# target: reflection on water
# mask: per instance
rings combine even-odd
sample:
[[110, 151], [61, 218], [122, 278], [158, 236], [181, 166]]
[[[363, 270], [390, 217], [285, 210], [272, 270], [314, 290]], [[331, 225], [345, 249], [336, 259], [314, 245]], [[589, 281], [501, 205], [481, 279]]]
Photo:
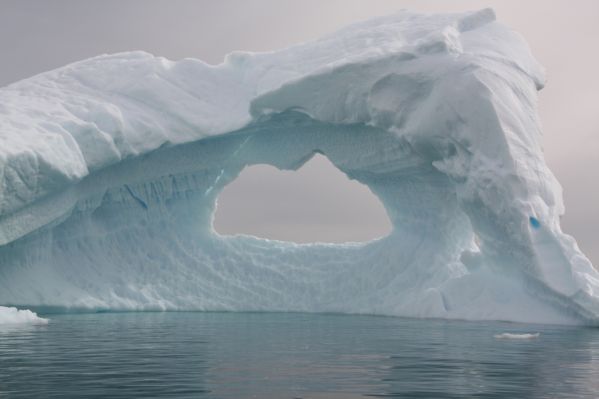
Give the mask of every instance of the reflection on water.
[[[599, 329], [496, 323], [477, 323], [406, 319], [385, 317], [267, 313], [116, 313], [104, 314], [55, 315], [48, 326], [0, 328], [0, 398], [87, 398], [91, 397], [130, 398], [168, 397], [185, 398], [356, 398], [360, 397], [447, 398], [477, 397], [486, 398], [574, 398], [599, 396]], [[519, 333], [540, 332], [540, 337], [532, 340], [498, 340], [493, 335], [505, 332]]]

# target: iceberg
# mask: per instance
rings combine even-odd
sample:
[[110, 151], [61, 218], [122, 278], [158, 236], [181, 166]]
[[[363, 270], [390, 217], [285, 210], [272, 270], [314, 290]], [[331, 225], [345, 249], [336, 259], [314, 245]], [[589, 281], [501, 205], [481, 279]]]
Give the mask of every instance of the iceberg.
[[23, 324], [30, 325], [41, 325], [48, 324], [48, 320], [40, 317], [35, 313], [28, 310], [20, 310], [16, 308], [12, 307], [6, 307], [0, 306], [0, 327], [4, 326], [23, 325]]
[[[0, 304], [41, 309], [267, 311], [334, 312], [460, 319], [596, 325], [599, 315], [599, 275], [572, 238], [561, 231], [559, 218], [564, 212], [561, 187], [544, 161], [536, 92], [544, 86], [544, 72], [521, 36], [497, 21], [491, 8], [455, 14], [420, 14], [404, 11], [354, 24], [318, 40], [267, 53], [233, 52], [219, 66], [192, 59], [172, 61], [140, 51], [98, 56], [0, 88]], [[324, 155], [347, 176], [367, 186], [382, 201], [394, 229], [388, 236], [367, 243], [299, 244], [242, 236], [220, 236], [211, 226], [218, 193], [248, 165], [264, 164], [295, 171], [316, 153]]]

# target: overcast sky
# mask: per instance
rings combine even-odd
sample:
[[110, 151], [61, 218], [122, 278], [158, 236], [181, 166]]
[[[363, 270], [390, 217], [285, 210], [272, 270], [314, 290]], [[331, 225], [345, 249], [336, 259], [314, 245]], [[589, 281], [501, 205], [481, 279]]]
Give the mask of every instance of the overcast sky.
[[[310, 40], [355, 21], [405, 8], [429, 12], [462, 11], [493, 6], [499, 19], [524, 35], [536, 56], [547, 69], [548, 84], [540, 94], [540, 113], [544, 128], [544, 143], [547, 161], [564, 187], [567, 212], [563, 220], [564, 231], [574, 235], [585, 253], [598, 265], [599, 249], [597, 245], [599, 184], [599, 0], [531, 1], [367, 0], [312, 0], [290, 1], [280, 0], [196, 1], [104, 0], [100, 1], [66, 0], [42, 1], [0, 0], [0, 86], [70, 62], [99, 54], [141, 49], [172, 59], [193, 57], [218, 64], [225, 54], [233, 50], [261, 51], [282, 48], [298, 42]], [[219, 216], [219, 227], [227, 232], [236, 230], [302, 241], [317, 239], [359, 239], [387, 231], [388, 224], [376, 199], [354, 182], [349, 182], [324, 159], [313, 161], [291, 178], [267, 167], [258, 166], [246, 171], [239, 180], [226, 190], [221, 201], [221, 210], [230, 210]], [[344, 198], [344, 205], [327, 212], [336, 203], [330, 199]], [[295, 195], [288, 195], [292, 187], [299, 187]], [[254, 217], [240, 217], [251, 212]], [[320, 197], [313, 193], [321, 189]]]

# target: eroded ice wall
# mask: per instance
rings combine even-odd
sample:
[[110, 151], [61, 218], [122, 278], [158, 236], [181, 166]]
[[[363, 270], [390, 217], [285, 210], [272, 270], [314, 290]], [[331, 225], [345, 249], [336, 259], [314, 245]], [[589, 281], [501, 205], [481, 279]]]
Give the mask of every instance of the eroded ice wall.
[[[139, 52], [97, 57], [0, 88], [0, 303], [57, 309], [170, 309], [295, 311], [365, 313], [411, 316], [595, 324], [599, 313], [599, 275], [571, 238], [560, 231], [559, 216], [564, 212], [560, 187], [543, 160], [535, 94], [544, 82], [542, 71], [520, 36], [495, 21], [492, 10], [461, 14], [423, 15], [403, 12], [353, 25], [320, 40], [266, 54], [235, 53], [215, 67], [190, 59], [174, 62]], [[267, 163], [283, 169], [297, 169], [316, 152], [324, 154], [344, 173], [369, 187], [382, 200], [394, 228], [390, 236], [368, 243], [298, 245], [243, 236], [218, 236], [210, 226], [218, 192], [247, 165]]]

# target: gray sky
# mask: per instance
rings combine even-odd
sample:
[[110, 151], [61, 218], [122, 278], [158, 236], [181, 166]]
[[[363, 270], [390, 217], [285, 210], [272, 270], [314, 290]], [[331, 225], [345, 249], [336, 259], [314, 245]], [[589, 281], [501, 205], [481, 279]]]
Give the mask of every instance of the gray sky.
[[[563, 220], [564, 231], [574, 235], [585, 253], [599, 266], [599, 249], [597, 245], [599, 184], [597, 180], [599, 164], [599, 0], [509, 1], [435, 0], [306, 0], [296, 1], [274, 0], [167, 1], [117, 0], [90, 1], [78, 0], [31, 1], [27, 0], [0, 0], [0, 86], [73, 61], [99, 54], [140, 49], [172, 59], [195, 57], [211, 63], [219, 63], [225, 54], [233, 50], [261, 51], [282, 48], [298, 42], [314, 39], [351, 22], [405, 8], [425, 12], [462, 11], [492, 6], [499, 19], [524, 35], [536, 56], [547, 69], [548, 84], [540, 94], [540, 112], [545, 134], [544, 143], [548, 163], [564, 187], [567, 212]], [[361, 239], [384, 233], [388, 226], [377, 200], [354, 182], [349, 182], [324, 159], [316, 159], [291, 177], [264, 166], [257, 166], [244, 172], [241, 179], [227, 188], [220, 201], [221, 207], [217, 225], [221, 232], [239, 231], [299, 241]], [[331, 199], [341, 197], [346, 204], [334, 208]], [[287, 195], [295, 186], [298, 196]], [[320, 196], [309, 197], [320, 187]], [[260, 184], [261, 190], [255, 190], [253, 183]], [[250, 213], [261, 217], [242, 217]]]

